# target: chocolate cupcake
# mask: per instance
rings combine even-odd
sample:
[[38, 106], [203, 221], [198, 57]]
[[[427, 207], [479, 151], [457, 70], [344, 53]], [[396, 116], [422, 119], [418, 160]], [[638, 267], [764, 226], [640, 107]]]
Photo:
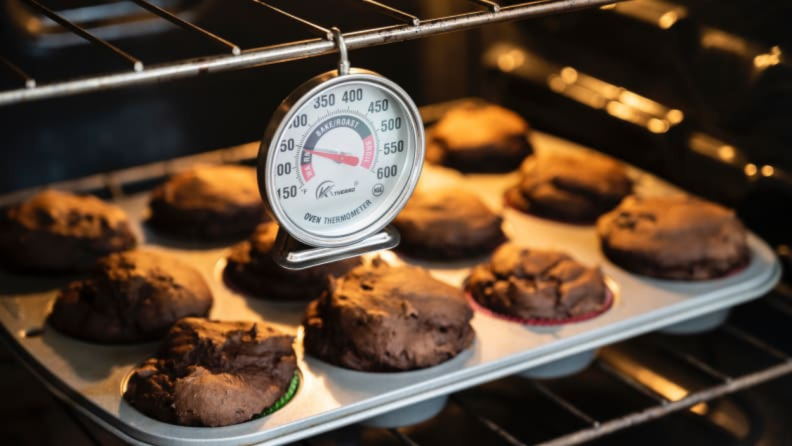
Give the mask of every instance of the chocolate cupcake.
[[108, 254], [133, 248], [136, 242], [126, 215], [121, 209], [92, 196], [84, 196], [52, 190], [45, 190], [23, 203], [0, 212], [0, 262], [9, 269], [24, 272], [58, 273], [90, 270], [98, 259]]
[[401, 234], [401, 241], [398, 249], [409, 255], [426, 259], [449, 260], [463, 259], [487, 254], [505, 241], [505, 236], [501, 228], [502, 219], [492, 211], [474, 194], [458, 188], [444, 188], [432, 190], [424, 190], [416, 192], [393, 222]]
[[513, 111], [495, 105], [473, 102], [465, 102], [450, 110], [433, 126], [427, 130], [426, 158], [430, 163], [441, 164], [466, 172], [504, 172], [516, 169], [524, 158], [532, 153], [532, 147], [528, 141], [529, 125]]
[[521, 178], [518, 184], [507, 191], [506, 196], [507, 202], [516, 209], [542, 217], [578, 223], [594, 223], [599, 216], [617, 206], [632, 190], [632, 183], [621, 163], [605, 156], [590, 154], [567, 155], [551, 154], [535, 155], [525, 161], [521, 169]]
[[144, 414], [161, 421], [178, 425], [216, 427], [242, 423], [262, 414], [269, 408], [291, 398], [296, 388], [296, 357], [292, 346], [293, 338], [261, 323], [249, 322], [224, 322], [195, 318], [186, 318], [177, 322], [170, 331], [155, 357], [148, 359], [133, 371], [123, 397], [126, 401]]
[[597, 227], [603, 253], [614, 263], [631, 272], [654, 277], [679, 280], [699, 280], [716, 278], [727, 274], [749, 263], [749, 253], [746, 230], [734, 212], [713, 203], [686, 196], [662, 197], [641, 197], [631, 196], [624, 200], [616, 209], [600, 218]]
[[140, 342], [161, 338], [179, 318], [190, 316], [206, 316], [211, 307], [213, 299], [209, 288], [200, 273], [189, 266], [167, 256], [148, 251], [130, 251], [111, 255], [100, 260], [95, 271], [89, 278], [71, 283], [60, 292], [56, 299], [49, 321], [52, 326], [66, 335], [80, 339], [103, 343], [117, 343]]
[[226, 166], [200, 166], [177, 174], [153, 191], [150, 203], [151, 213], [148, 223], [154, 228], [175, 237], [204, 241], [220, 241], [247, 236], [258, 224], [267, 219], [259, 192], [256, 169], [240, 166], [224, 165]]
[[374, 372], [402, 371], [430, 367], [451, 359], [471, 345], [475, 334], [470, 324], [472, 313], [462, 291], [435, 279], [425, 270], [410, 266], [392, 267], [376, 258], [371, 264], [357, 267], [341, 278], [332, 281], [330, 288], [308, 306], [303, 324], [305, 328], [304, 344], [307, 353], [339, 366], [356, 370]]
[[472, 272], [466, 283], [466, 288], [474, 300], [484, 307], [498, 314], [526, 321], [539, 320], [567, 320], [597, 313], [604, 310], [609, 298], [603, 275], [598, 268], [585, 267], [566, 254], [560, 252], [530, 249], [507, 244], [500, 247], [493, 255], [490, 263], [477, 266]]
[[278, 265], [272, 258], [272, 250], [278, 230], [278, 225], [274, 222], [260, 224], [249, 240], [240, 243], [233, 247], [228, 257], [224, 275], [229, 284], [243, 292], [266, 299], [293, 301], [316, 299], [327, 286], [329, 276], [341, 276], [361, 263], [359, 257], [301, 270], [288, 270]]

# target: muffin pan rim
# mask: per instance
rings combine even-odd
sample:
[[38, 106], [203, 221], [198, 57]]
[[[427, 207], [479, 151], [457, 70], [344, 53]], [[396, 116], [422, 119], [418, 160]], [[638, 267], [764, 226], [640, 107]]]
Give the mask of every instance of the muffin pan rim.
[[[734, 276], [703, 283], [673, 283], [632, 275], [603, 260], [600, 252], [591, 253], [593, 227], [570, 227], [529, 216], [516, 216], [507, 209], [503, 215], [512, 227], [550, 229], [549, 239], [567, 233], [574, 243], [582, 243], [585, 256], [571, 249], [570, 254], [585, 264], [599, 263], [604, 273], [618, 284], [619, 303], [598, 317], [581, 323], [544, 327], [523, 326], [511, 322], [474, 316], [475, 341], [472, 347], [446, 363], [425, 370], [383, 374], [331, 369], [304, 355], [300, 337], [294, 343], [302, 378], [299, 392], [281, 410], [257, 420], [221, 428], [191, 428], [156, 422], [139, 413], [120, 410], [119, 379], [127, 374], [130, 367], [153, 353], [156, 344], [121, 346], [100, 346], [69, 339], [42, 323], [55, 291], [25, 294], [0, 295], [0, 336], [36, 375], [82, 411], [127, 440], [167, 445], [188, 444], [245, 444], [257, 442], [280, 444], [303, 438], [465, 388], [558, 360], [579, 353], [713, 312], [759, 297], [776, 283], [781, 272], [771, 248], [753, 234], [748, 235], [752, 258], [747, 268]], [[157, 250], [173, 254], [200, 269], [217, 298], [210, 318], [245, 320], [263, 309], [291, 317], [290, 321], [274, 320], [276, 327], [298, 335], [292, 310], [236, 294], [217, 281], [214, 272], [218, 260], [228, 253], [228, 247], [201, 250], [179, 249], [172, 246], [154, 245]], [[140, 223], [148, 194], [143, 193], [119, 202], [129, 213], [138, 235], [147, 231]], [[429, 268], [437, 278], [454, 283], [467, 267], [437, 263]], [[537, 147], [564, 146], [564, 151], [580, 147], [534, 130], [532, 137]], [[514, 174], [467, 175], [471, 183], [508, 185]], [[649, 181], [648, 187], [680, 191], [646, 173], [630, 168], [638, 178]], [[20, 331], [45, 325], [43, 336], [23, 337]], [[103, 364], [96, 364], [91, 355], [104, 355]], [[391, 261], [410, 261], [389, 253]], [[487, 203], [501, 209], [491, 196]], [[513, 345], [504, 344], [501, 339], [514, 339]], [[130, 365], [112, 358], [128, 358]], [[493, 193], [502, 197], [503, 189]]]

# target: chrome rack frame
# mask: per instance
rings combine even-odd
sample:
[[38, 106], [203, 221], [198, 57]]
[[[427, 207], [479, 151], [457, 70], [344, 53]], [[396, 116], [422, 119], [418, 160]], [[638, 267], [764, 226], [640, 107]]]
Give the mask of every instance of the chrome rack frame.
[[[792, 357], [754, 334], [728, 323], [717, 329], [719, 333], [773, 361], [771, 365], [737, 376], [731, 376], [715, 368], [703, 360], [689, 353], [683, 353], [663, 343], [662, 337], [649, 339], [659, 348], [660, 353], [683, 367], [710, 377], [713, 381], [712, 385], [691, 392], [679, 399], [669, 399], [613, 365], [608, 353], [611, 347], [604, 348], [602, 355], [592, 365], [629, 389], [646, 397], [654, 403], [643, 409], [608, 420], [601, 421], [594, 418], [565, 398], [538, 381], [531, 383], [546, 402], [555, 405], [583, 423], [585, 427], [545, 441], [533, 446], [570, 446], [584, 443], [679, 412], [689, 410], [700, 404], [712, 401], [787, 375], [792, 375]], [[450, 403], [458, 406], [480, 424], [510, 446], [529, 446], [524, 442], [494, 421], [481, 414], [459, 395], [451, 395]], [[764, 298], [763, 302], [792, 318], [792, 290], [783, 293], [779, 290]], [[387, 430], [397, 441], [406, 446], [420, 446], [409, 434], [409, 429], [400, 428]], [[301, 443], [306, 446], [313, 444], [310, 438]]]
[[[37, 0], [23, 0], [28, 4], [65, 28], [93, 44], [108, 50], [131, 65], [131, 70], [40, 84], [22, 68], [0, 55], [0, 69], [6, 70], [23, 82], [18, 88], [0, 91], [0, 106], [141, 84], [157, 82], [289, 61], [332, 53], [336, 50], [328, 27], [318, 25], [260, 0], [248, 0], [287, 17], [318, 34], [319, 38], [248, 49], [241, 49], [235, 44], [171, 13], [145, 0], [133, 0], [137, 5], [180, 27], [201, 35], [229, 51], [225, 54], [176, 61], [150, 66], [119, 48], [51, 10]], [[402, 22], [395, 25], [352, 32], [344, 35], [348, 48], [355, 49], [411, 40], [442, 33], [473, 28], [487, 24], [539, 17], [611, 4], [623, 0], [541, 0], [505, 6], [489, 0], [461, 0], [480, 6], [483, 10], [463, 14], [426, 20], [374, 0], [357, 0], [378, 12]]]

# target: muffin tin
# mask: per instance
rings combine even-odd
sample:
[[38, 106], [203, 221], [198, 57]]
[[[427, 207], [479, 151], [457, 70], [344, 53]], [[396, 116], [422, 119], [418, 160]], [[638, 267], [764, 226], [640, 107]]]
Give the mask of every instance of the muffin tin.
[[[211, 318], [260, 320], [298, 336], [295, 346], [303, 382], [291, 402], [271, 415], [241, 424], [219, 428], [198, 428], [174, 426], [148, 418], [122, 401], [123, 383], [133, 367], [155, 351], [157, 343], [122, 346], [103, 346], [70, 339], [47, 327], [45, 321], [57, 289], [71, 278], [19, 277], [0, 272], [0, 332], [15, 354], [53, 391], [116, 435], [133, 444], [186, 445], [231, 445], [256, 443], [281, 444], [361, 421], [380, 426], [407, 424], [438, 413], [448, 393], [519, 372], [542, 378], [571, 373], [588, 363], [596, 348], [658, 329], [689, 333], [718, 324], [730, 307], [763, 295], [777, 283], [781, 271], [773, 251], [755, 235], [748, 236], [753, 259], [743, 271], [721, 279], [697, 282], [674, 282], [635, 276], [603, 259], [593, 226], [569, 225], [532, 217], [511, 209], [504, 209], [505, 231], [514, 243], [564, 250], [586, 265], [600, 264], [615, 286], [615, 301], [611, 309], [592, 320], [559, 326], [528, 326], [477, 313], [472, 322], [477, 334], [473, 346], [452, 360], [430, 369], [399, 373], [365, 373], [342, 369], [304, 355], [299, 325], [305, 305], [263, 301], [235, 293], [222, 282], [222, 270], [229, 247], [181, 243], [150, 232], [140, 223], [145, 217], [148, 197], [145, 191], [116, 201], [128, 212], [145, 246], [175, 256], [202, 271], [216, 296]], [[469, 175], [461, 185], [479, 194], [493, 208], [502, 209], [502, 192], [516, 181], [516, 173], [501, 175]], [[407, 262], [429, 268], [438, 279], [460, 286], [476, 261], [452, 264], [417, 261], [386, 251], [382, 257], [393, 263]], [[680, 192], [659, 179], [635, 169], [629, 169], [640, 194], [664, 194]], [[534, 133], [532, 139], [538, 150], [587, 150], [549, 135]], [[456, 180], [458, 175], [446, 175], [436, 169], [426, 169], [423, 187]]]

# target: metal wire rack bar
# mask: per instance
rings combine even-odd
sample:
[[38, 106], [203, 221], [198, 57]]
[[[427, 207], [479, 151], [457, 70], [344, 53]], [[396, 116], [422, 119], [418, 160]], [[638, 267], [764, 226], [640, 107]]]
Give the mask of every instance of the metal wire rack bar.
[[[694, 407], [699, 404], [725, 396], [792, 373], [792, 358], [753, 335], [730, 324], [726, 324], [720, 329], [739, 340], [783, 362], [764, 369], [735, 378], [718, 370], [695, 356], [681, 352], [655, 339], [662, 352], [701, 372], [720, 380], [718, 384], [689, 394], [682, 398], [674, 401], [667, 399], [648, 386], [610, 365], [606, 359], [598, 359], [595, 363], [598, 368], [621, 383], [654, 401], [656, 405], [601, 423], [595, 420], [577, 407], [542, 384], [535, 382], [534, 387], [550, 400], [591, 426], [541, 443], [537, 446], [566, 446], [579, 444], [606, 436], [612, 433]], [[451, 401], [458, 405], [482, 425], [512, 446], [526, 446], [523, 442], [497, 423], [477, 412], [457, 396], [451, 395]]]
[[316, 24], [308, 20], [288, 12], [284, 10], [269, 4], [261, 0], [250, 0], [254, 3], [267, 8], [294, 21], [299, 24], [303, 25], [305, 28], [323, 38], [331, 41], [333, 37], [332, 31], [329, 29]]
[[724, 382], [731, 381], [732, 377], [716, 369], [692, 355], [680, 351], [662, 342], [658, 342], [657, 344], [664, 353], [686, 363], [692, 367], [711, 377]]
[[241, 49], [237, 45], [210, 32], [192, 23], [185, 20], [158, 6], [153, 4], [146, 0], [131, 0], [141, 7], [185, 29], [196, 33], [205, 37], [222, 46], [231, 50], [232, 54], [237, 55], [241, 54]]
[[698, 392], [691, 393], [682, 399], [655, 406], [608, 421], [602, 423], [596, 427], [582, 430], [562, 436], [541, 444], [538, 446], [566, 446], [573, 445], [596, 439], [617, 431], [663, 417], [672, 413], [688, 409], [698, 404], [746, 389], [767, 381], [792, 373], [792, 362], [788, 361], [778, 365], [734, 379]]
[[500, 5], [494, 2], [487, 0], [467, 0], [472, 2], [486, 7], [492, 12], [499, 12], [501, 7], [500, 6]]
[[393, 18], [404, 21], [414, 26], [420, 25], [420, 19], [416, 16], [392, 7], [373, 0], [358, 0], [361, 2], [372, 7], [381, 12]]
[[600, 422], [587, 414], [582, 410], [559, 395], [538, 382], [534, 382], [534, 387], [543, 395], [562, 408], [582, 421], [596, 428], [600, 425]]
[[17, 66], [6, 59], [0, 55], [0, 65], [4, 66], [10, 72], [24, 81], [26, 88], [31, 88], [35, 87], [36, 83], [35, 79], [27, 74], [26, 72]]
[[792, 374], [792, 358], [779, 350], [753, 335], [730, 324], [725, 324], [720, 330], [782, 362], [761, 370], [737, 377], [733, 377], [716, 369], [700, 359], [686, 353], [681, 352], [658, 341], [662, 352], [681, 361], [691, 367], [719, 380], [718, 384], [698, 391], [692, 392], [680, 399], [673, 401], [666, 399], [642, 383], [621, 372], [601, 359], [597, 359], [597, 367], [624, 384], [657, 402], [657, 405], [584, 429], [541, 443], [540, 446], [567, 446], [593, 440], [623, 429], [663, 417], [670, 414], [691, 408], [699, 404], [743, 390], [785, 375]]
[[668, 404], [669, 400], [637, 381], [631, 377], [621, 373], [604, 361], [598, 360], [595, 364], [604, 373], [636, 391], [662, 405]]
[[[85, 39], [90, 42], [108, 50], [117, 56], [125, 60], [131, 64], [134, 71], [140, 73], [143, 69], [143, 62], [112, 44], [94, 35], [82, 27], [73, 23], [47, 7], [35, 0], [23, 0], [28, 4], [37, 9], [43, 14], [70, 31]], [[28, 89], [31, 93], [35, 89]]]
[[792, 361], [792, 358], [783, 352], [752, 335], [730, 324], [725, 324], [722, 328], [723, 331], [740, 340], [764, 352], [781, 360], [788, 361]]
[[512, 446], [526, 446], [526, 444], [519, 440], [505, 429], [493, 421], [472, 409], [461, 399], [455, 396], [451, 396], [450, 399], [459, 406], [466, 412], [473, 417], [480, 423], [507, 443]]
[[387, 430], [399, 441], [407, 446], [419, 446], [419, 444], [403, 433], [397, 429], [392, 428]]
[[[337, 50], [328, 29], [272, 6], [260, 0], [250, 0], [297, 21], [319, 33], [323, 38], [293, 42], [245, 50], [238, 55], [222, 55], [177, 61], [148, 67], [144, 71], [142, 62], [42, 6], [35, 0], [24, 0], [50, 12], [51, 18], [72, 31], [99, 45], [111, 49], [118, 55], [133, 63], [135, 71], [106, 74], [50, 83], [43, 85], [0, 92], [0, 106], [17, 103], [71, 95], [119, 87], [170, 80], [282, 62], [332, 53]], [[421, 20], [418, 25], [398, 25], [352, 32], [344, 35], [348, 49], [357, 49], [410, 40], [448, 32], [469, 29], [488, 24], [538, 17], [595, 7], [617, 2], [622, 0], [540, 0], [500, 8], [496, 13], [491, 10], [474, 12], [428, 20]]]

